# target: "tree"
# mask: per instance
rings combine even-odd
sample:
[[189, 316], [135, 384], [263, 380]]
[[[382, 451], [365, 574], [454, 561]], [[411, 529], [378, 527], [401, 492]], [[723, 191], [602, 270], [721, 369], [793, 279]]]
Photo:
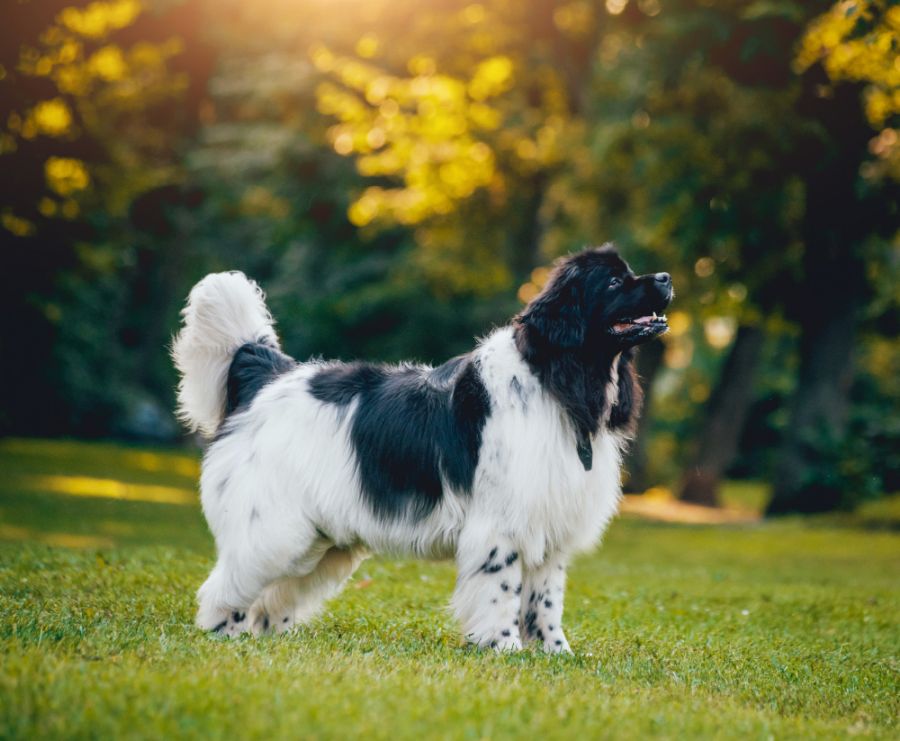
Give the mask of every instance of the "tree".
[[[167, 332], [152, 337], [147, 327], [158, 326], [151, 306], [142, 304], [137, 290], [148, 285], [151, 252], [138, 249], [143, 233], [132, 230], [130, 209], [141, 195], [148, 205], [151, 192], [166, 194], [181, 177], [174, 144], [192, 123], [191, 106], [181, 104], [192, 82], [202, 85], [202, 49], [184, 53], [180, 39], [172, 36], [167, 24], [174, 22], [184, 34], [197, 24], [191, 5], [175, 8], [160, 17], [137, 0], [96, 0], [92, 2], [13, 3], [0, 46], [0, 243], [7, 261], [2, 280], [3, 352], [19, 360], [4, 367], [1, 430], [49, 433], [79, 429], [82, 433], [105, 434], [153, 367], [157, 394], [165, 391], [168, 381], [158, 375], [159, 363], [147, 365], [131, 346], [135, 343], [164, 344]], [[185, 75], [189, 64], [196, 78]]]
[[[631, 126], [596, 126], [599, 175], [591, 182], [571, 186], [559, 199], [567, 209], [571, 193], [594, 191], [595, 211], [625, 231], [641, 224], [633, 238], [655, 255], [671, 254], [679, 262], [695, 261], [696, 276], [716, 275], [719, 291], [710, 296], [702, 280], [686, 284], [699, 292], [699, 315], [733, 314], [744, 327], [707, 406], [706, 421], [694, 459], [704, 485], [689, 473], [684, 494], [712, 502], [715, 479], [728, 465], [753, 391], [747, 388], [758, 353], [744, 351], [761, 317], [783, 312], [801, 327], [801, 372], [793, 408], [809, 410], [788, 427], [778, 482], [784, 488], [794, 479], [786, 473], [807, 475], [790, 440], [809, 435], [820, 413], [839, 440], [847, 401], [845, 358], [851, 356], [855, 309], [867, 300], [867, 281], [862, 279], [869, 256], [897, 226], [890, 184], [859, 178], [859, 169], [869, 162], [866, 148], [872, 132], [866, 130], [857, 87], [834, 87], [833, 97], [823, 96], [822, 79], [812, 70], [801, 78], [792, 68], [794, 48], [811, 16], [806, 4], [745, 2], [711, 7], [668, 3], [656, 17], [644, 18], [633, 12], [606, 73], [593, 89], [633, 108]], [[728, 297], [747, 297], [727, 309]], [[829, 307], [822, 306], [822, 288], [829, 297]], [[734, 365], [740, 358], [745, 367], [738, 374]]]

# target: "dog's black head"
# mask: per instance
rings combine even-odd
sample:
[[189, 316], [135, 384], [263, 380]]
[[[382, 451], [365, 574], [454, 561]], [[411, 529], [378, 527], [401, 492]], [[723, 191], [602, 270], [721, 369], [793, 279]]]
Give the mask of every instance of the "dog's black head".
[[518, 323], [527, 328], [531, 341], [547, 351], [561, 350], [607, 351], [610, 357], [666, 332], [668, 327], [664, 311], [673, 297], [672, 283], [668, 272], [636, 276], [611, 245], [571, 255], [559, 262], [543, 291], [528, 305], [518, 318]]
[[[664, 333], [669, 328], [663, 312], [673, 297], [672, 282], [667, 272], [636, 276], [611, 245], [570, 256], [560, 261], [543, 290], [514, 321], [516, 344], [523, 357], [535, 371], [545, 389], [556, 398], [567, 412], [576, 431], [579, 453], [586, 468], [590, 468], [590, 437], [596, 433], [605, 408], [610, 405], [606, 419], [610, 430], [627, 432], [634, 429], [643, 396], [634, 368], [633, 357], [635, 346]], [[608, 395], [610, 382], [616, 383], [615, 395]]]

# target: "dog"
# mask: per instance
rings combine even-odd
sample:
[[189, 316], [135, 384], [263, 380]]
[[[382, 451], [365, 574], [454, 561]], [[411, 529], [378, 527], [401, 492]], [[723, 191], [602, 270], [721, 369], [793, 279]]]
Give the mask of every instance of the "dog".
[[571, 255], [559, 261], [542, 291], [509, 324], [491, 332], [471, 351], [436, 367], [413, 364], [393, 366], [361, 362], [296, 361], [282, 352], [261, 289], [239, 272], [208, 274], [191, 290], [171, 352], [179, 373], [178, 414], [188, 427], [210, 438], [203, 460], [200, 501], [217, 546], [217, 562], [198, 593], [197, 627], [226, 634], [281, 632], [312, 619], [370, 553], [454, 559], [459, 570], [451, 606], [469, 643], [508, 652], [536, 642], [547, 653], [571, 652], [562, 624], [566, 569], [574, 554], [593, 548], [618, 509], [621, 455], [639, 414], [641, 394], [633, 363], [636, 346], [668, 331], [664, 311], [674, 295], [668, 272], [636, 276], [610, 244]]

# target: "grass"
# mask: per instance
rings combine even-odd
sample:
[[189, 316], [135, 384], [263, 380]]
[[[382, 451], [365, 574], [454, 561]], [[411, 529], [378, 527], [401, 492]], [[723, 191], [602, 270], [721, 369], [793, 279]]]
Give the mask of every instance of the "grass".
[[896, 533], [796, 520], [741, 527], [688, 527], [624, 518], [614, 523], [602, 548], [575, 563], [567, 593], [567, 631], [576, 656], [550, 657], [534, 652], [499, 656], [466, 648], [445, 608], [455, 578], [451, 564], [370, 560], [318, 623], [282, 638], [222, 640], [193, 629], [194, 592], [212, 564], [211, 542], [195, 501], [196, 459], [182, 453], [74, 443], [8, 440], [0, 449], [0, 738], [119, 737], [460, 738], [748, 737], [757, 738], [841, 737], [852, 734], [896, 739], [900, 692], [898, 681], [900, 538]]

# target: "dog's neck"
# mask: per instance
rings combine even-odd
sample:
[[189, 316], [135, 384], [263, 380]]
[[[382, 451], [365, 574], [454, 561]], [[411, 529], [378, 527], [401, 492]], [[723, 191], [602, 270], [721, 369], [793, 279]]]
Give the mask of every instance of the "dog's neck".
[[561, 348], [548, 344], [528, 324], [517, 321], [514, 325], [515, 344], [520, 354], [535, 374], [544, 390], [564, 409], [575, 433], [577, 453], [587, 471], [592, 467], [592, 440], [604, 422], [609, 429], [616, 430], [630, 425], [635, 414], [632, 408], [636, 385], [631, 367], [632, 351], [609, 348], [595, 348], [591, 342], [577, 348]]

